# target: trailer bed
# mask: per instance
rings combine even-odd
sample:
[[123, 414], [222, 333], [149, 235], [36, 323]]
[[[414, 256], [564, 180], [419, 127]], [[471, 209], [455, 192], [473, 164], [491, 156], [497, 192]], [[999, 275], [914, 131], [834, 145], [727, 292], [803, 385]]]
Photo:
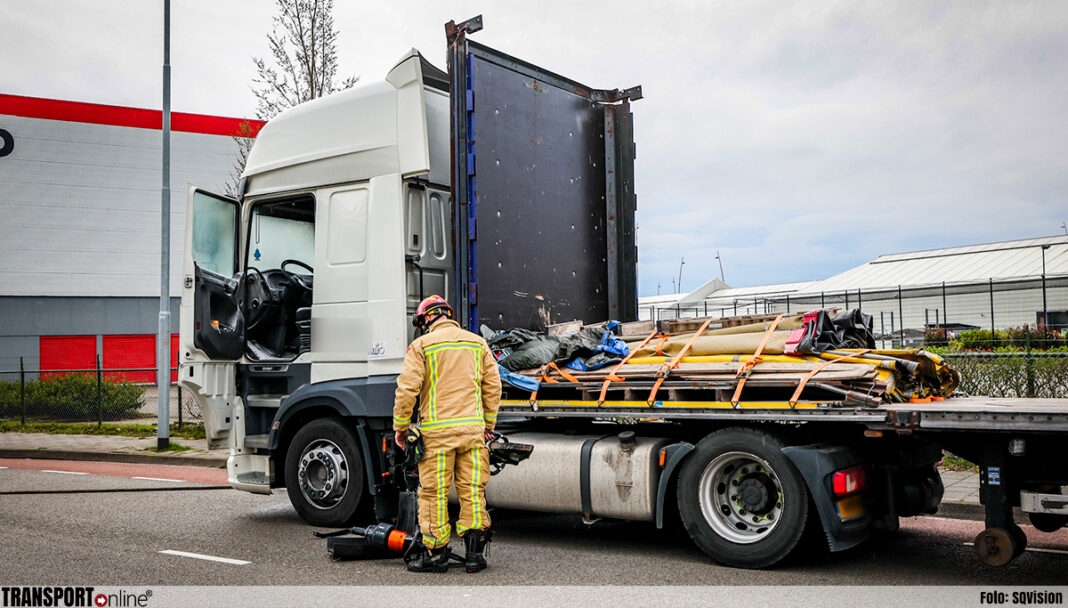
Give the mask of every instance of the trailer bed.
[[658, 401], [651, 405], [643, 401], [606, 401], [599, 405], [597, 401], [569, 400], [539, 400], [533, 403], [529, 400], [505, 399], [501, 401], [500, 414], [527, 417], [620, 418], [676, 420], [807, 422], [812, 421], [846, 421], [865, 424], [873, 429], [918, 430], [1068, 432], [1068, 399], [1026, 399], [971, 397], [962, 397], [927, 403], [894, 403], [872, 408], [843, 406], [832, 403], [800, 402], [793, 405], [787, 402], [741, 402], [736, 405], [726, 401]]

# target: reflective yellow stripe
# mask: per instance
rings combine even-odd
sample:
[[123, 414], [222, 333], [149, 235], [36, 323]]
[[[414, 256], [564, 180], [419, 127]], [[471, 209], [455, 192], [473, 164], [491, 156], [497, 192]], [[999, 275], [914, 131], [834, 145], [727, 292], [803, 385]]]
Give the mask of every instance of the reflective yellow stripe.
[[473, 342], [441, 342], [429, 346], [423, 349], [424, 356], [425, 355], [445, 350], [473, 350], [480, 353], [484, 350], [481, 344]]
[[472, 529], [477, 530], [481, 528], [481, 511], [479, 487], [481, 467], [480, 447], [475, 447], [472, 451], [473, 461], [472, 474], [473, 478], [472, 485], [472, 498], [473, 524]]
[[409, 419], [401, 418], [395, 415], [394, 414], [393, 419], [394, 423], [400, 425], [405, 425], [405, 426], [409, 425], [410, 421]]
[[496, 413], [486, 413], [483, 417], [487, 420], [494, 420], [498, 417]]
[[[446, 521], [446, 505], [447, 503], [445, 485], [444, 481], [445, 477], [446, 455], [444, 451], [439, 451], [437, 457], [437, 500], [438, 512], [437, 523], [439, 528], [443, 525], [442, 522]], [[440, 538], [435, 542], [441, 542]]]
[[474, 380], [475, 384], [475, 416], [482, 416], [481, 378], [481, 347], [478, 352], [474, 353], [475, 362], [475, 376]]
[[444, 428], [467, 425], [481, 425], [485, 423], [481, 417], [465, 417], [463, 418], [448, 418], [432, 422], [427, 422], [420, 425], [423, 430], [430, 429]]
[[436, 420], [436, 398], [437, 370], [436, 358], [432, 353], [428, 359], [431, 371], [431, 382], [429, 394], [429, 402], [428, 406], [429, 416], [429, 421], [433, 421]]

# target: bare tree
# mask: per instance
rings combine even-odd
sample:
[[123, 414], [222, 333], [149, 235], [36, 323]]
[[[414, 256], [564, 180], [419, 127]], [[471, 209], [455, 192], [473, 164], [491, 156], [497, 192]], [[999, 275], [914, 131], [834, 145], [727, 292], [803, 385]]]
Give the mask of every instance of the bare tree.
[[[272, 21], [272, 30], [267, 36], [271, 59], [252, 57], [257, 73], [250, 87], [257, 99], [256, 118], [266, 121], [288, 108], [309, 100], [352, 87], [359, 80], [356, 75], [337, 82], [338, 66], [336, 44], [338, 35], [333, 22], [333, 0], [276, 0], [277, 14]], [[226, 190], [228, 195], [236, 195], [240, 175], [243, 171], [252, 142], [252, 127], [246, 123], [234, 139], [239, 148]]]

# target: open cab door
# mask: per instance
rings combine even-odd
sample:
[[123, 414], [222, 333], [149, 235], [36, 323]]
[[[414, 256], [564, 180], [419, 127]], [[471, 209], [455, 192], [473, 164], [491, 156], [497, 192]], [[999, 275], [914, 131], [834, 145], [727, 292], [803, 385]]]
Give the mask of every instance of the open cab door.
[[240, 207], [237, 201], [190, 186], [187, 199], [180, 316], [179, 381], [181, 387], [193, 393], [202, 411], [209, 449], [228, 447], [237, 399], [235, 365], [243, 356], [245, 337], [244, 319], [239, 301], [240, 269], [238, 262]]

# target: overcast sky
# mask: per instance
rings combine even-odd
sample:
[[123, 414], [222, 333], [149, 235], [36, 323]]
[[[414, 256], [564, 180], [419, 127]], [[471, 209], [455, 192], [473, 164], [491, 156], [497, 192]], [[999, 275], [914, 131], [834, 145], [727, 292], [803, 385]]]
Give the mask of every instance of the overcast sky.
[[[457, 2], [399, 0], [364, 2], [335, 1], [341, 72], [377, 81], [408, 48], [415, 47], [444, 68], [444, 22], [483, 13], [486, 27], [472, 38], [600, 89], [643, 85], [645, 99], [635, 102], [640, 294], [670, 293], [682, 255], [686, 260], [681, 285], [686, 292], [719, 273], [714, 253], [721, 252], [727, 283], [741, 286], [824, 278], [885, 253], [1060, 234], [1068, 213], [1068, 1], [943, 2], [617, 1]], [[157, 108], [161, 106], [162, 0], [0, 0], [0, 93]], [[264, 56], [274, 5], [267, 0], [172, 0], [173, 110], [250, 117], [256, 105], [247, 85], [254, 72], [251, 55]]]

